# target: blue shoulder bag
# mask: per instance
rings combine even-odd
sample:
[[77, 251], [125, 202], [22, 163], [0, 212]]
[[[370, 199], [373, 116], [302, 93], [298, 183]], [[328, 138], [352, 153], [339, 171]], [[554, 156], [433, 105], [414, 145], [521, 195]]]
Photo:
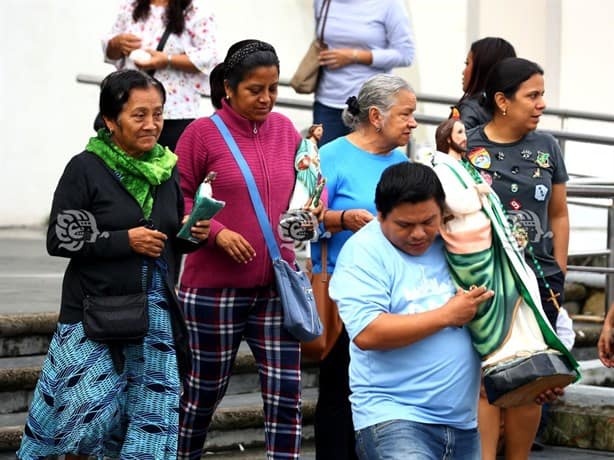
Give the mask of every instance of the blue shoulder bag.
[[305, 274], [296, 268], [291, 267], [282, 257], [267, 216], [259, 193], [251, 171], [231, 134], [221, 118], [216, 113], [210, 118], [219, 130], [243, 174], [257, 218], [265, 239], [272, 262], [278, 291], [283, 309], [283, 324], [285, 329], [297, 339], [301, 341], [311, 341], [322, 335], [323, 327], [319, 317], [310, 282]]

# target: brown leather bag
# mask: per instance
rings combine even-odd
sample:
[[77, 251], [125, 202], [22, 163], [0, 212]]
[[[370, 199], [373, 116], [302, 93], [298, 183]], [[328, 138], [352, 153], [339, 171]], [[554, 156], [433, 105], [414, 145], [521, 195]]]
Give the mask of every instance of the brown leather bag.
[[327, 272], [327, 241], [322, 239], [321, 246], [321, 251], [322, 269], [321, 273], [311, 274], [311, 283], [313, 292], [316, 302], [318, 313], [323, 326], [323, 332], [321, 336], [312, 341], [301, 343], [303, 359], [311, 361], [321, 361], [327, 356], [336, 342], [342, 330], [342, 323], [336, 303], [329, 296], [328, 289], [331, 276]]
[[[319, 22], [316, 27], [316, 38], [310, 44], [308, 49], [291, 79], [290, 85], [297, 93], [304, 94], [308, 94], [312, 93], [316, 90], [320, 71], [319, 55], [320, 51], [328, 47], [324, 42], [323, 38], [326, 21], [331, 0], [324, 0], [320, 12]], [[320, 32], [317, 34], [317, 28], [320, 28]]]

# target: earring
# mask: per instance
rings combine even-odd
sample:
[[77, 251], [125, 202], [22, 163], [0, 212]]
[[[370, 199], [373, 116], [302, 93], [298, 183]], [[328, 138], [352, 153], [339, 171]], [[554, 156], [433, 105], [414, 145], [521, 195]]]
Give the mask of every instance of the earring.
[[382, 129], [380, 126], [376, 126], [375, 129], [377, 133], [380, 133]]
[[502, 115], [505, 116], [507, 115], [507, 110], [506, 108], [502, 110]]
[[230, 100], [230, 96], [227, 94], [226, 93], [225, 98], [228, 102]]

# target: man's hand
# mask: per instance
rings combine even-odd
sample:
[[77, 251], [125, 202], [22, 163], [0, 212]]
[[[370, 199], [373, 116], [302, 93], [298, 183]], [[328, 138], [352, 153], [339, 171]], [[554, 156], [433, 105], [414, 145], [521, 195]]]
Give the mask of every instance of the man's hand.
[[446, 311], [443, 313], [449, 321], [449, 325], [460, 327], [473, 319], [480, 304], [493, 296], [494, 292], [483, 287], [476, 287], [466, 291], [459, 289], [454, 297], [451, 298], [441, 309]]
[[554, 388], [546, 390], [535, 398], [535, 403], [539, 405], [552, 402], [556, 400], [560, 396], [564, 395], [564, 390], [558, 386]]
[[222, 229], [216, 236], [216, 245], [224, 250], [236, 263], [248, 263], [256, 256], [255, 252], [249, 242], [238, 233], [227, 229]]
[[161, 254], [164, 248], [167, 237], [164, 233], [141, 226], [128, 230], [128, 235], [130, 248], [136, 253], [151, 257], [159, 257]]

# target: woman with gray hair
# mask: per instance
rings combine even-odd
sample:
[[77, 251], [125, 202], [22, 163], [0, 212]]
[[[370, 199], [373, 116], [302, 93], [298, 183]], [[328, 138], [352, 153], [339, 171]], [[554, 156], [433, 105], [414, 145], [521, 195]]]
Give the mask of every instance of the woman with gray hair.
[[[397, 148], [409, 142], [411, 132], [417, 125], [414, 116], [416, 97], [412, 88], [400, 77], [388, 74], [379, 74], [364, 82], [357, 97], [349, 97], [343, 113], [343, 121], [353, 132], [324, 145], [320, 150], [320, 156], [322, 173], [327, 179], [328, 197], [328, 207], [323, 220], [325, 234], [331, 237], [312, 244], [313, 274], [333, 274], [338, 254], [348, 238], [376, 216], [374, 197], [376, 186], [384, 169], [391, 165], [407, 161], [406, 155]], [[350, 393], [348, 376], [349, 354], [349, 340], [344, 328], [332, 334], [325, 330], [323, 336], [326, 340], [320, 340], [320, 368], [319, 395], [315, 418], [316, 456], [318, 460], [329, 458], [337, 460], [356, 458], [351, 410], [348, 397]], [[336, 306], [328, 297], [325, 308], [334, 309], [334, 314], [338, 315]], [[326, 251], [321, 251], [322, 245], [326, 245]]]

